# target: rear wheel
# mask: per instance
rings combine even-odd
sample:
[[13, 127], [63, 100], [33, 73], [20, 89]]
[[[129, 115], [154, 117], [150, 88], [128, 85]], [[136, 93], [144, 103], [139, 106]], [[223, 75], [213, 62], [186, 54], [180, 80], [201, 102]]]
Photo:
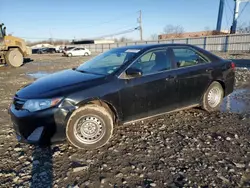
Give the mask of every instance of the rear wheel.
[[103, 107], [95, 105], [87, 105], [75, 111], [71, 116], [68, 122], [66, 129], [66, 133], [68, 141], [73, 145], [81, 149], [95, 149], [101, 147], [107, 143], [110, 139], [112, 135], [113, 131], [113, 119], [111, 114]]
[[69, 52], [68, 57], [72, 57], [72, 54], [70, 53]]
[[12, 66], [13, 67], [21, 67], [19, 66], [23, 65], [23, 61], [24, 61], [22, 53], [17, 49], [12, 49], [8, 51], [5, 56], [6, 60], [6, 63]]
[[84, 56], [89, 56], [89, 53], [87, 52], [85, 52]]
[[206, 92], [203, 97], [202, 108], [207, 111], [210, 112], [218, 110], [223, 100], [224, 96], [224, 90], [220, 83], [216, 81], [209, 86]]

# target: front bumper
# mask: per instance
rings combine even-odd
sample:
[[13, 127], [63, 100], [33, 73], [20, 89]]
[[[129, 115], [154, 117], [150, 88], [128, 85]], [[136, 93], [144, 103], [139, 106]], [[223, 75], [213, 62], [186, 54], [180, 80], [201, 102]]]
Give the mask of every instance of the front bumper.
[[72, 112], [64, 108], [60, 108], [56, 107], [36, 112], [29, 112], [26, 110], [16, 110], [13, 104], [10, 107], [9, 111], [13, 125], [13, 127], [16, 133], [17, 139], [20, 142], [32, 144], [49, 144], [64, 141], [66, 138], [65, 130], [68, 118]]

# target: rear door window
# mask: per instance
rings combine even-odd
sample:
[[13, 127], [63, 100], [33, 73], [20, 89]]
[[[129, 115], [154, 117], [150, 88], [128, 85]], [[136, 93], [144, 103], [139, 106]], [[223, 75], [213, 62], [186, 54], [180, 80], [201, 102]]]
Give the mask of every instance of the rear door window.
[[207, 58], [203, 56], [194, 50], [187, 47], [182, 47], [178, 48], [173, 48], [173, 51], [175, 58], [176, 67], [179, 68], [193, 66], [200, 64], [207, 63], [209, 62]]

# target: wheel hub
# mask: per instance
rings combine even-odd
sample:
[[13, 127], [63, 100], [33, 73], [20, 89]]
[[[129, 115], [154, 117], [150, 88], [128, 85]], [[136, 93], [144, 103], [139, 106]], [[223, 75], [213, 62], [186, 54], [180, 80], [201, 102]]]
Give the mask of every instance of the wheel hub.
[[84, 134], [91, 135], [95, 134], [97, 129], [98, 129], [97, 125], [95, 123], [91, 122], [87, 123], [89, 122], [85, 123], [81, 126], [81, 134], [84, 135]]
[[74, 134], [77, 139], [81, 142], [85, 144], [89, 144], [94, 143], [100, 140], [103, 136], [105, 132], [104, 127], [104, 123], [99, 117], [93, 116], [85, 116], [83, 117], [82, 117], [75, 123], [74, 128]]
[[211, 89], [208, 94], [208, 102], [209, 106], [213, 107], [213, 108], [215, 107], [220, 103], [222, 95], [221, 97], [221, 93], [222, 94], [220, 89], [216, 87], [215, 87]]

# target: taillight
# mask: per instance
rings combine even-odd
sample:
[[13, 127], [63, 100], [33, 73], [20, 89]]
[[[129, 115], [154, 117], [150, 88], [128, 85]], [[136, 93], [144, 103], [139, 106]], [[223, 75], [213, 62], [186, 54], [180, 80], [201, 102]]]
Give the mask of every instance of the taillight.
[[231, 68], [234, 69], [235, 69], [236, 66], [234, 62], [231, 62]]

